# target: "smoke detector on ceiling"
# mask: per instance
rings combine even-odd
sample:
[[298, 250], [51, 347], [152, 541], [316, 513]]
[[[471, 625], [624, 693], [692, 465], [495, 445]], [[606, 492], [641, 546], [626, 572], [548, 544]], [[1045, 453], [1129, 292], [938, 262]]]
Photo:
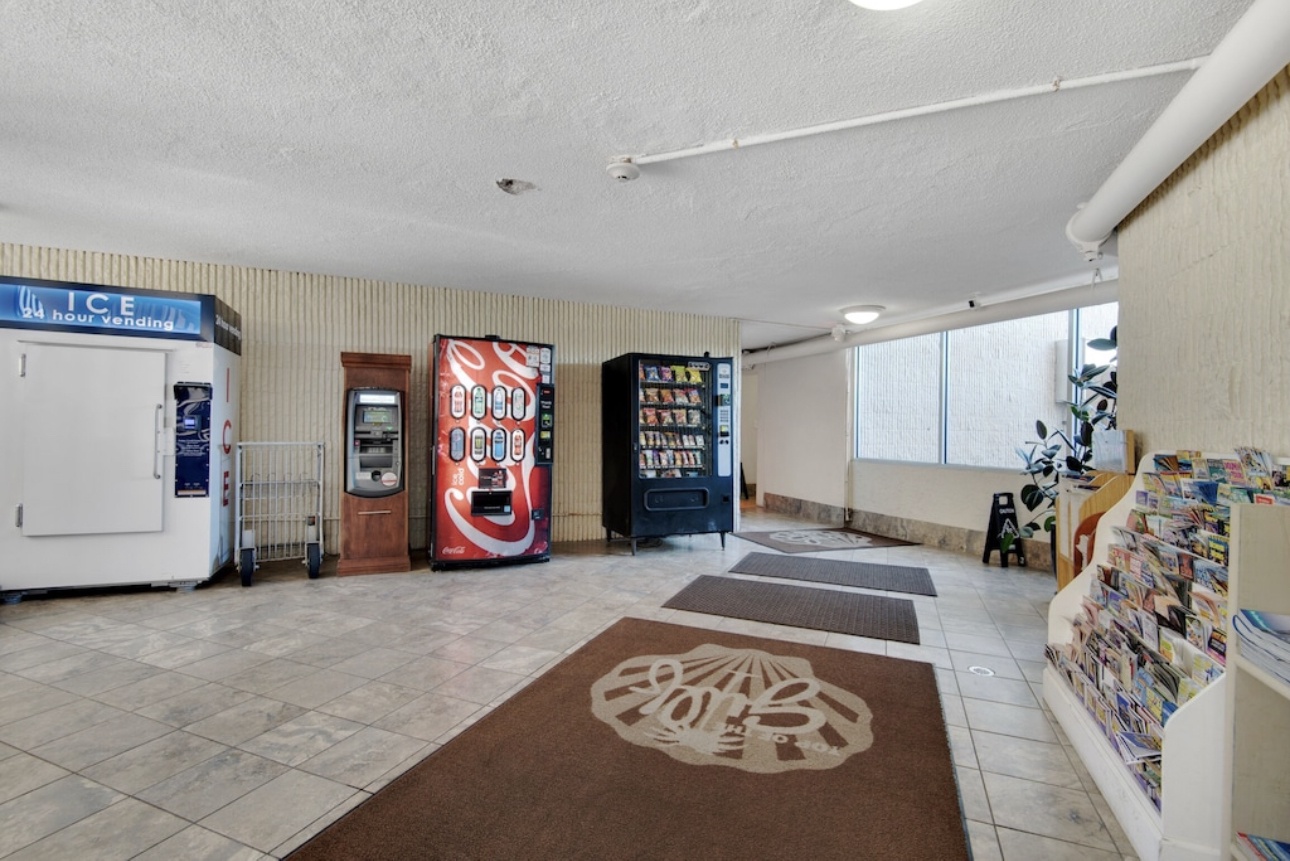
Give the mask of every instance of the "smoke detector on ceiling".
[[607, 166], [607, 171], [610, 177], [620, 182], [625, 182], [634, 180], [638, 178], [640, 174], [639, 168], [629, 160], [620, 160], [612, 163]]

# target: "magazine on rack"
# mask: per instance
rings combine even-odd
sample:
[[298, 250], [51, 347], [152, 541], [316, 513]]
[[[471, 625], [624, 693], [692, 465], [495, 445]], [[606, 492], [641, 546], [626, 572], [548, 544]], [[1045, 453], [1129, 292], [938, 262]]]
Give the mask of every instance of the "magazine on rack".
[[1238, 845], [1245, 858], [1251, 861], [1290, 861], [1290, 843], [1280, 841], [1269, 838], [1238, 832]]
[[1160, 759], [1162, 754], [1162, 747], [1160, 739], [1148, 733], [1118, 732], [1116, 736], [1125, 762], [1129, 764]]
[[1253, 663], [1275, 676], [1290, 684], [1290, 616], [1273, 614], [1250, 610], [1243, 610], [1233, 618], [1233, 626], [1241, 643], [1241, 652]]

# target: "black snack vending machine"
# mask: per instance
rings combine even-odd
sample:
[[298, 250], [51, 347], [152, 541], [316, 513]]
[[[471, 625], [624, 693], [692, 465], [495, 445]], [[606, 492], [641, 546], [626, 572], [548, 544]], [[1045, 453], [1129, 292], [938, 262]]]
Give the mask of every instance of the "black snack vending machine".
[[723, 546], [726, 533], [734, 530], [735, 472], [733, 445], [734, 366], [731, 358], [686, 357], [631, 353], [606, 361], [602, 366], [602, 522], [608, 540], [616, 535], [631, 541], [633, 555], [639, 538], [718, 532]]

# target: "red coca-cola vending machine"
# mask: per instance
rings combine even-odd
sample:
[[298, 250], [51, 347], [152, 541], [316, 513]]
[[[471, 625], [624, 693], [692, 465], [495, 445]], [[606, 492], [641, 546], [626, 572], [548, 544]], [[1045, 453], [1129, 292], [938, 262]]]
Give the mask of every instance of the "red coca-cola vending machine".
[[550, 553], [552, 469], [554, 445], [554, 351], [552, 345], [498, 340], [495, 336], [478, 338], [436, 335], [432, 346], [430, 486], [428, 552], [432, 569], [547, 560]]

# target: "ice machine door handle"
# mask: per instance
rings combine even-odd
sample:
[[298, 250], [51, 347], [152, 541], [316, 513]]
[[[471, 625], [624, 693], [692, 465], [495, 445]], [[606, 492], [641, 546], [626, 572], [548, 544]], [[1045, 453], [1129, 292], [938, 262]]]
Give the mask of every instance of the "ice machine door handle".
[[164, 404], [157, 404], [155, 409], [154, 422], [153, 477], [158, 480], [162, 479], [161, 460], [163, 455], [164, 433]]

